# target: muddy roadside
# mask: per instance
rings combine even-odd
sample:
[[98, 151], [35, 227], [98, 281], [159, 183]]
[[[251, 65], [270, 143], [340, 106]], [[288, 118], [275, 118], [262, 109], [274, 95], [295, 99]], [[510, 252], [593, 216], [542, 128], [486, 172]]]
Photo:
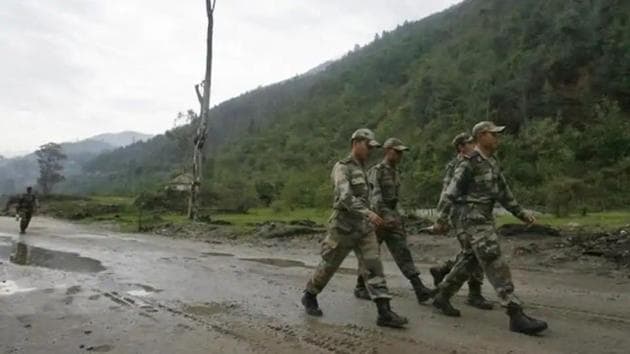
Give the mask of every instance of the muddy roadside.
[[[357, 261], [352, 255], [320, 298], [326, 316], [315, 320], [304, 315], [298, 301], [304, 282], [318, 261], [318, 241], [324, 234], [316, 224], [313, 233], [295, 235], [297, 227], [285, 231], [283, 225], [264, 223], [245, 234], [238, 234], [239, 227], [198, 223], [174, 230], [169, 237], [169, 227], [154, 230], [154, 234], [130, 234], [96, 230], [93, 225], [78, 225], [47, 218], [35, 219], [30, 233], [19, 238], [12, 231], [14, 220], [0, 218], [0, 232], [4, 232], [0, 252], [6, 282], [0, 288], [14, 293], [0, 298], [7, 310], [0, 315], [0, 352], [31, 353], [100, 351], [119, 353], [141, 352], [204, 352], [325, 353], [380, 352], [421, 353], [444, 352], [473, 353], [588, 353], [599, 352], [622, 353], [628, 346], [627, 332], [630, 323], [628, 310], [630, 279], [610, 279], [623, 273], [586, 274], [566, 268], [562, 270], [526, 265], [536, 262], [537, 254], [520, 251], [509, 256], [519, 264], [513, 272], [520, 294], [527, 302], [529, 313], [552, 322], [552, 329], [542, 337], [522, 336], [506, 332], [504, 311], [478, 311], [464, 306], [462, 293], [453, 302], [464, 311], [464, 316], [457, 320], [438, 315], [429, 304], [418, 305], [408, 285], [385, 251], [385, 265], [396, 308], [410, 318], [412, 325], [405, 331], [384, 330], [375, 326], [373, 304], [352, 298]], [[429, 282], [428, 262], [449, 256], [457, 247], [454, 239], [414, 233], [410, 239], [423, 278]], [[515, 236], [504, 236], [504, 252], [514, 245]], [[484, 286], [490, 299], [495, 299], [487, 282]], [[18, 241], [23, 240], [29, 251], [22, 252]], [[547, 236], [547, 241], [559, 240], [557, 236]], [[520, 235], [525, 238], [538, 238], [538, 235]], [[29, 262], [19, 261], [22, 254]]]
[[[596, 230], [580, 227], [556, 228], [544, 225], [535, 225], [531, 228], [521, 224], [505, 224], [496, 229], [502, 238], [502, 250], [513, 267], [536, 271], [543, 271], [553, 268], [617, 278], [630, 278], [630, 224], [620, 228], [600, 229]], [[184, 239], [200, 241], [211, 244], [240, 245], [271, 250], [300, 253], [317, 253], [320, 241], [325, 237], [326, 226], [310, 220], [296, 220], [288, 222], [271, 220], [261, 223], [247, 224], [248, 228], [236, 227], [228, 222], [220, 221], [200, 222], [182, 224], [161, 224], [145, 232], [175, 239]], [[406, 220], [406, 228], [409, 234], [408, 242], [418, 263], [427, 264], [436, 264], [452, 258], [460, 251], [456, 238], [442, 235], [434, 235], [424, 232], [424, 228], [431, 224], [430, 220], [415, 218]], [[383, 248], [383, 257], [387, 260], [391, 260], [389, 253]], [[115, 228], [115, 225], [101, 223], [100, 227]]]

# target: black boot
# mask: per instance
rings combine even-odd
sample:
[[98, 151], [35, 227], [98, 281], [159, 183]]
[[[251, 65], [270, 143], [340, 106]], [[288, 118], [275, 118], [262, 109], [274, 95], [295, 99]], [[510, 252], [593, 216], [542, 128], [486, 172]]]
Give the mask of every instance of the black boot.
[[478, 281], [474, 280], [469, 280], [468, 284], [469, 286], [469, 293], [468, 295], [467, 304], [473, 307], [484, 310], [492, 310], [494, 307], [492, 303], [488, 301], [482, 296], [481, 291], [481, 285]]
[[529, 335], [534, 335], [548, 328], [547, 322], [532, 318], [524, 314], [521, 306], [515, 303], [510, 302], [507, 307], [507, 313], [510, 318], [510, 330], [514, 332], [523, 333]]
[[380, 299], [374, 299], [378, 310], [378, 314], [377, 325], [383, 327], [402, 328], [408, 323], [408, 319], [402, 316], [400, 316], [391, 310], [390, 303], [389, 299], [378, 298]]
[[365, 285], [365, 283], [362, 277], [363, 276], [358, 276], [357, 279], [357, 284], [354, 290], [354, 296], [359, 299], [367, 300], [371, 300], [370, 294], [369, 293]]
[[422, 303], [428, 300], [435, 295], [436, 291], [432, 289], [427, 288], [422, 282], [418, 275], [410, 279], [410, 281], [416, 295], [418, 302]]
[[304, 291], [304, 294], [301, 300], [302, 303], [305, 309], [306, 313], [312, 316], [320, 317], [324, 314], [323, 313], [319, 307], [316, 295], [312, 294], [307, 291]]
[[431, 267], [430, 270], [430, 274], [432, 275], [434, 282], [434, 286], [437, 287], [443, 280], [446, 276], [450, 272], [451, 268], [448, 263], [442, 266]]
[[443, 297], [440, 293], [437, 294], [433, 302], [433, 306], [440, 310], [444, 315], [452, 317], [457, 317], [461, 316], [461, 315], [460, 311], [452, 306], [448, 298]]

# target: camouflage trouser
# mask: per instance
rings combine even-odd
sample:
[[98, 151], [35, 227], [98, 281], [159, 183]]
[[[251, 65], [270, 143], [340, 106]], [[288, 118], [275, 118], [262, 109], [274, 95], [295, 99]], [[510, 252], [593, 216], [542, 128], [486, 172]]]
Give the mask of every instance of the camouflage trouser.
[[[407, 235], [402, 225], [390, 228], [381, 228], [376, 232], [379, 245], [379, 249], [382, 243], [385, 243], [392, 256], [392, 257], [403, 274], [408, 280], [417, 277], [420, 273], [414, 263], [413, 258], [407, 243]], [[362, 287], [364, 283], [362, 276], [363, 272], [361, 269], [363, 265], [359, 260], [358, 269], [359, 275], [357, 281], [357, 287]]]
[[362, 276], [366, 281], [366, 287], [372, 299], [385, 298], [391, 298], [385, 279], [383, 268], [379, 255], [379, 248], [375, 232], [370, 232], [366, 234], [356, 233], [346, 233], [336, 228], [331, 228], [328, 233], [321, 246], [322, 261], [320, 262], [311, 278], [308, 282], [305, 290], [313, 294], [317, 294], [321, 292], [338, 269], [342, 262], [351, 251], [354, 251], [360, 264], [365, 265], [361, 267]]
[[481, 268], [496, 291], [502, 305], [505, 306], [510, 302], [521, 303], [514, 294], [514, 286], [512, 282], [510, 269], [501, 253], [500, 246], [498, 242], [498, 237], [493, 223], [485, 223], [483, 224], [473, 225], [466, 227], [465, 232], [461, 234], [460, 239], [463, 250], [461, 254], [458, 258], [452, 270], [439, 286], [440, 294], [447, 298], [452, 297], [461, 287], [464, 282], [470, 278], [472, 274], [477, 268]]
[[19, 212], [20, 218], [20, 229], [23, 233], [26, 230], [31, 220], [32, 216], [32, 212], [26, 211], [21, 211]]
[[[465, 256], [466, 252], [467, 237], [468, 237], [466, 233], [461, 232], [457, 235], [454, 236], [458, 238], [458, 240], [462, 249], [454, 258], [446, 260], [439, 266], [443, 269], [444, 273], [449, 273], [457, 262]], [[468, 280], [469, 287], [471, 291], [479, 291], [483, 283], [484, 277], [483, 270], [479, 264], [472, 271]]]

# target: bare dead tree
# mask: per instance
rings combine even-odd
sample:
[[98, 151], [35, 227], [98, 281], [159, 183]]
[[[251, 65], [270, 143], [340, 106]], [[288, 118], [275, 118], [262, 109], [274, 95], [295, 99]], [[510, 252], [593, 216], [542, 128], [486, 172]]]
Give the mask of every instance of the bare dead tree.
[[[193, 142], [194, 146], [192, 172], [192, 181], [189, 200], [188, 215], [189, 219], [196, 220], [199, 208], [199, 192], [201, 184], [201, 178], [203, 154], [203, 149], [207, 134], [209, 114], [212, 70], [214, 12], [216, 5], [216, 0], [206, 0], [206, 9], [208, 21], [207, 34], [207, 50], [205, 79], [201, 84], [195, 85], [195, 91], [200, 104], [200, 121]], [[202, 94], [200, 88], [204, 90]]]

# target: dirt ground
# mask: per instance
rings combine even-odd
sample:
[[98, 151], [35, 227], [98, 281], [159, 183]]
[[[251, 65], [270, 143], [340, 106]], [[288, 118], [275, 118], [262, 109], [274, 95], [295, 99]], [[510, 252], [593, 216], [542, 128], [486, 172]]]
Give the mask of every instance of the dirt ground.
[[[550, 329], [540, 336], [532, 337], [512, 333], [507, 330], [507, 318], [501, 309], [482, 311], [464, 305], [465, 288], [454, 300], [454, 305], [463, 311], [462, 318], [448, 318], [437, 313], [429, 304], [418, 305], [409, 286], [384, 249], [383, 254], [390, 287], [395, 296], [392, 303], [395, 310], [409, 317], [410, 324], [406, 330], [381, 329], [375, 325], [376, 314], [373, 304], [353, 298], [356, 259], [351, 255], [319, 298], [325, 316], [316, 320], [305, 315], [299, 302], [302, 288], [318, 261], [318, 242], [321, 232], [299, 236], [280, 232], [277, 237], [239, 237], [220, 227], [178, 231], [177, 235], [169, 235], [171, 230], [157, 230], [167, 235], [126, 234], [44, 218], [35, 218], [29, 234], [17, 236], [15, 220], [0, 217], [0, 353], [77, 353], [90, 352], [135, 353], [451, 353], [626, 353], [630, 342], [630, 272], [624, 263], [623, 252], [627, 238], [619, 232], [599, 236], [522, 234], [503, 237], [503, 252], [509, 256], [518, 295], [525, 301], [528, 313], [549, 321]], [[454, 255], [458, 250], [455, 239], [418, 233], [409, 239], [424, 281], [431, 284], [427, 269], [435, 263]], [[483, 290], [490, 299], [497, 299], [486, 283]]]

